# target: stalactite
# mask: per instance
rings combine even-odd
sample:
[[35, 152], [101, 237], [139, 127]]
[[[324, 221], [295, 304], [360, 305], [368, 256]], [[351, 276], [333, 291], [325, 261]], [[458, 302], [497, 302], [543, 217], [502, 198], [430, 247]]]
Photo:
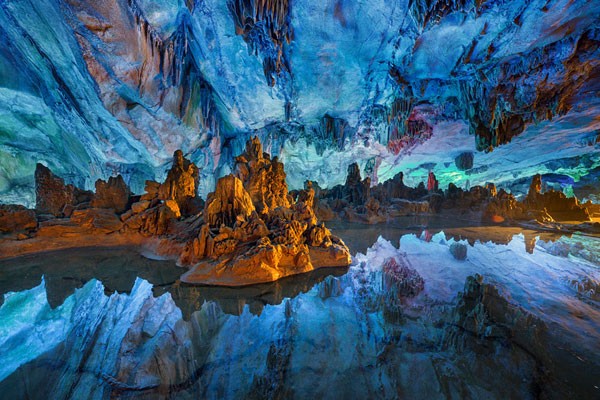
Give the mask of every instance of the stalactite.
[[285, 46], [290, 43], [293, 37], [293, 31], [290, 21], [291, 4], [289, 0], [233, 0], [228, 2], [229, 9], [233, 17], [237, 34], [243, 36], [252, 54], [261, 55], [263, 59], [263, 68], [265, 77], [269, 86], [274, 86], [277, 78], [284, 72], [290, 73], [285, 53]]
[[425, 28], [429, 25], [433, 25], [439, 23], [443, 17], [455, 11], [463, 10], [464, 11], [471, 11], [480, 8], [480, 4], [483, 0], [476, 1], [470, 0], [410, 0], [408, 5], [410, 13], [416, 25]]
[[215, 135], [220, 135], [222, 128], [222, 119], [218, 108], [214, 100], [212, 87], [204, 78], [193, 55], [190, 45], [193, 34], [188, 14], [183, 14], [175, 31], [167, 38], [163, 39], [160, 35], [151, 25], [135, 0], [128, 0], [129, 9], [140, 32], [150, 50], [151, 57], [158, 58], [159, 71], [164, 89], [172, 87], [182, 88], [178, 117], [191, 126], [196, 126]]
[[328, 115], [325, 115], [321, 120], [320, 124], [313, 130], [317, 139], [322, 142], [325, 146], [317, 146], [317, 150], [321, 155], [326, 146], [332, 146], [341, 151], [344, 147], [345, 142], [353, 137], [354, 131], [345, 120], [339, 118], [335, 118]]

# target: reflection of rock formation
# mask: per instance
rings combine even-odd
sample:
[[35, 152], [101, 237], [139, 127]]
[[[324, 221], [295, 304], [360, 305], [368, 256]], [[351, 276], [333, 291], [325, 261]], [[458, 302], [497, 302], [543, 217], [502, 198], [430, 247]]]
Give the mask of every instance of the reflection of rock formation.
[[316, 285], [331, 277], [341, 276], [347, 272], [347, 268], [328, 268], [315, 270], [307, 273], [284, 278], [275, 282], [254, 285], [238, 288], [190, 285], [182, 283], [168, 288], [174, 301], [181, 310], [185, 319], [189, 320], [194, 312], [200, 309], [205, 302], [216, 302], [224, 313], [235, 315], [241, 315], [247, 305], [251, 314], [260, 315], [265, 305], [276, 305], [281, 304], [285, 298], [293, 298], [312, 289]]
[[[548, 390], [555, 398], [569, 398], [571, 390], [580, 390], [573, 387], [592, 387], [590, 376], [577, 371], [577, 364], [581, 368], [581, 358], [573, 354], [569, 348], [570, 344], [565, 343], [559, 344], [564, 339], [542, 320], [518, 306], [513, 304], [493, 285], [485, 282], [482, 276], [477, 274], [466, 279], [463, 293], [459, 293], [453, 315], [453, 322], [444, 339], [444, 347], [462, 349], [471, 348], [478, 343], [482, 344], [481, 349], [485, 355], [486, 349], [493, 349], [492, 342], [502, 342], [504, 347], [509, 346], [520, 349], [525, 349], [534, 359], [538, 369], [543, 365], [548, 368], [541, 368], [536, 379], [543, 382]], [[561, 374], [563, 382], [558, 383], [556, 374]], [[474, 334], [481, 342], [472, 340]]]
[[[365, 253], [370, 245], [378, 240], [379, 235], [390, 241], [396, 242], [405, 235], [414, 235], [426, 241], [430, 241], [434, 235], [443, 232], [445, 240], [465, 241], [472, 248], [477, 242], [484, 243], [488, 242], [500, 245], [506, 245], [512, 241], [516, 235], [523, 235], [525, 247], [529, 253], [533, 253], [538, 240], [548, 243], [556, 242], [562, 238], [568, 238], [572, 236], [572, 232], [564, 230], [560, 231], [548, 230], [537, 230], [533, 227], [527, 228], [516, 226], [483, 226], [476, 221], [470, 223], [462, 221], [450, 221], [435, 215], [423, 216], [403, 217], [395, 220], [393, 224], [378, 225], [348, 224], [341, 222], [330, 222], [332, 230], [338, 235], [342, 236], [353, 254], [358, 252]], [[456, 248], [458, 257], [467, 256], [469, 249], [465, 248], [460, 250]], [[596, 263], [597, 257], [589, 260]]]
[[403, 319], [403, 309], [407, 300], [416, 296], [423, 291], [425, 283], [423, 279], [416, 270], [411, 267], [407, 258], [403, 257], [397, 258], [390, 258], [385, 261], [382, 267], [382, 280], [381, 284], [383, 296], [383, 311], [385, 320], [392, 323], [400, 323]]
[[[413, 398], [446, 398], [455, 392], [471, 398], [530, 398], [533, 393], [540, 398], [594, 398], [600, 356], [594, 351], [598, 336], [593, 320], [580, 315], [594, 316], [595, 307], [580, 299], [574, 290], [557, 288], [556, 283], [567, 285], [556, 273], [556, 260], [541, 258], [554, 266], [537, 265], [549, 274], [536, 276], [526, 268], [514, 269], [525, 281], [505, 273], [512, 268], [493, 264], [494, 258], [486, 258], [452, 271], [458, 264], [445, 254], [452, 267], [413, 262], [417, 259], [430, 261], [440, 243], [435, 240], [403, 255], [380, 247], [341, 278], [328, 277], [310, 292], [312, 274], [302, 275], [273, 283], [242, 289], [190, 286], [154, 287], [139, 278], [127, 294], [107, 294], [101, 282], [93, 281], [66, 299], [63, 307], [51, 311], [46, 305], [42, 285], [14, 297], [4, 311], [16, 305], [34, 313], [23, 313], [41, 335], [25, 335], [22, 321], [8, 318], [2, 328], [7, 339], [2, 348], [7, 360], [17, 359], [21, 363], [1, 370], [0, 391], [7, 398], [19, 398], [26, 392], [33, 399], [46, 398], [49, 393], [61, 398], [219, 398], [228, 397], [251, 398], [257, 393], [271, 395], [274, 386], [284, 394], [293, 390], [300, 398], [325, 398], [333, 392], [345, 397], [369, 398], [369, 393], [382, 393], [396, 399], [398, 392]], [[504, 252], [480, 244], [480, 249], [507, 261]], [[467, 277], [482, 268], [493, 276], [487, 282], [477, 276]], [[551, 278], [542, 283], [552, 290], [539, 290], [536, 281]], [[395, 257], [395, 265], [385, 266], [387, 257]], [[586, 265], [582, 273], [595, 273], [592, 265]], [[595, 287], [581, 280], [584, 291]], [[578, 264], [568, 261], [563, 272]], [[405, 277], [416, 284], [403, 285]], [[118, 273], [126, 264], [114, 266]], [[21, 351], [26, 337], [27, 351]]]
[[414, 297], [420, 293], [424, 287], [424, 281], [417, 271], [411, 268], [406, 258], [389, 258], [384, 263], [382, 269], [382, 287], [385, 292], [399, 299]]
[[108, 252], [103, 249], [74, 249], [43, 253], [43, 262], [38, 254], [34, 254], [2, 261], [2, 274], [0, 278], [0, 305], [4, 295], [9, 292], [17, 292], [30, 289], [38, 285], [44, 280], [49, 307], [55, 308], [63, 304], [64, 300], [73, 294], [75, 289], [83, 287], [89, 280], [96, 279], [102, 281], [105, 293], [109, 295], [115, 292], [128, 294], [139, 276], [155, 285], [162, 286], [175, 282], [181, 274], [181, 268], [176, 266], [173, 261], [161, 261], [147, 259], [134, 250], [125, 248], [116, 248]]

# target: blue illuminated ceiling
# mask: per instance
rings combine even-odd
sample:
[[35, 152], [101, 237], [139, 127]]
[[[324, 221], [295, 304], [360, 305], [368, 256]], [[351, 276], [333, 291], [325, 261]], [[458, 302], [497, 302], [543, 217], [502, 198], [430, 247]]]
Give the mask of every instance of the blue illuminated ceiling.
[[[5, 45], [0, 52], [0, 200], [31, 204], [34, 166], [40, 160], [69, 181], [91, 188], [95, 179], [121, 172], [137, 192], [146, 178], [161, 177], [173, 151], [181, 147], [202, 169], [202, 195], [212, 189], [215, 177], [228, 172], [233, 159], [250, 133], [262, 136], [270, 153], [279, 154], [286, 165], [290, 185], [298, 188], [308, 177], [325, 186], [343, 181], [347, 164], [356, 160], [377, 180], [385, 180], [401, 170], [412, 185], [433, 170], [442, 183], [477, 184], [490, 180], [506, 185], [537, 172], [566, 174], [577, 180], [600, 165], [598, 152], [600, 67], [600, 3], [596, 1], [474, 1], [242, 0], [103, 0], [97, 1], [7, 0], [0, 2], [0, 37]], [[473, 168], [467, 171], [457, 169], [453, 160], [463, 152], [475, 153]]]

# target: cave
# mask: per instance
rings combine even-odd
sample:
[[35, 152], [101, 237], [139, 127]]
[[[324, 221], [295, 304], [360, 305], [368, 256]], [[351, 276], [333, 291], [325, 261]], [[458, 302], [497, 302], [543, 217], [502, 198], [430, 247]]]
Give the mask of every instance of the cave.
[[600, 3], [596, 0], [322, 0], [0, 0], [0, 266], [0, 398], [19, 399], [600, 399]]

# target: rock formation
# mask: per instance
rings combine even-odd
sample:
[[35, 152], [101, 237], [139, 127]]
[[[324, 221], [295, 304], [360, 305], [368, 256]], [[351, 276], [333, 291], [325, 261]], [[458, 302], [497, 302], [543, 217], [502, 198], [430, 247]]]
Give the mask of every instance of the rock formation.
[[311, 182], [305, 182], [306, 189], [296, 193], [298, 199], [311, 197], [310, 191], [315, 192], [313, 199], [316, 215], [325, 220], [342, 219], [364, 223], [375, 223], [382, 222], [400, 216], [430, 213], [430, 194], [422, 184], [414, 189], [403, 184], [403, 173], [399, 173], [392, 179], [372, 187], [370, 177], [362, 179], [358, 165], [354, 163], [348, 166], [348, 173], [345, 185], [337, 185], [330, 189], [320, 189], [316, 192], [312, 189], [315, 184]]
[[183, 215], [190, 215], [199, 212], [202, 206], [197, 195], [197, 190], [199, 171], [195, 164], [183, 156], [182, 150], [178, 150], [174, 153], [172, 166], [167, 175], [165, 182], [158, 186], [151, 183], [146, 185], [151, 187], [151, 193], [156, 193], [157, 198], [164, 201], [171, 200], [175, 201]]
[[433, 172], [429, 172], [428, 176], [427, 189], [428, 191], [433, 192], [438, 190], [439, 183], [438, 182]]
[[218, 181], [215, 191], [209, 195], [206, 203], [204, 216], [205, 220], [210, 226], [219, 228], [222, 225], [233, 227], [238, 220], [242, 221], [255, 212], [255, 207], [250, 196], [239, 179], [232, 175], [228, 175]]
[[[205, 203], [196, 195], [198, 168], [177, 151], [164, 183], [146, 181], [146, 193], [134, 197], [121, 176], [96, 181], [96, 193], [84, 191], [66, 183], [47, 168], [38, 163], [36, 178], [38, 201], [37, 214], [22, 207], [4, 206], [0, 207], [0, 232], [15, 233], [24, 245], [15, 247], [15, 253], [47, 249], [108, 243], [152, 243], [153, 250], [161, 255], [177, 259], [180, 265], [192, 267], [182, 278], [183, 282], [236, 286], [273, 281], [286, 276], [306, 272], [321, 267], [347, 266], [350, 262], [349, 250], [319, 219], [341, 218], [368, 223], [381, 222], [400, 216], [440, 212], [454, 215], [465, 213], [495, 224], [525, 221], [551, 222], [568, 220], [585, 221], [589, 219], [589, 210], [575, 199], [553, 190], [542, 193], [542, 178], [538, 175], [533, 178], [528, 195], [523, 202], [491, 183], [464, 190], [450, 184], [445, 192], [437, 188], [438, 182], [433, 174], [429, 175], [427, 186], [423, 183], [414, 188], [405, 186], [401, 172], [387, 182], [371, 187], [369, 178], [362, 179], [357, 163], [349, 165], [346, 184], [323, 190], [317, 184], [307, 180], [304, 190], [288, 192], [283, 164], [263, 151], [260, 141], [255, 136], [246, 143], [245, 151], [237, 157], [234, 174], [221, 178]], [[450, 249], [457, 259], [465, 259], [466, 247], [457, 244]], [[535, 241], [529, 240], [528, 251], [532, 251]]]
[[50, 213], [54, 216], [41, 221], [38, 231], [35, 212], [21, 207], [5, 206], [0, 207], [0, 231], [7, 232], [34, 230], [32, 242], [16, 251], [28, 252], [56, 247], [71, 247], [76, 243], [83, 245], [110, 243], [153, 243], [154, 251], [161, 255], [178, 259], [181, 265], [194, 267], [181, 278], [184, 282], [236, 286], [273, 281], [283, 277], [310, 271], [320, 267], [344, 267], [350, 265], [350, 254], [345, 244], [318, 221], [313, 209], [315, 192], [309, 184], [296, 202], [288, 192], [283, 164], [263, 152], [261, 142], [255, 137], [247, 142], [245, 152], [236, 158], [236, 175], [228, 175], [218, 181], [215, 191], [209, 195], [205, 205], [197, 195], [198, 168], [178, 151], [174, 153], [173, 164], [163, 184], [146, 180], [146, 193], [134, 197], [121, 176], [96, 181], [96, 194], [66, 184], [43, 165], [37, 165], [38, 213]]
[[128, 186], [121, 175], [116, 176], [118, 177], [110, 177], [107, 181], [97, 180], [95, 184], [95, 193], [91, 202], [90, 206], [94, 208], [99, 208], [114, 209], [116, 213], [123, 213], [127, 208], [129, 200], [131, 194]]
[[35, 230], [37, 227], [37, 221], [35, 212], [19, 205], [0, 205], [0, 233], [9, 233], [23, 231]]
[[197, 237], [189, 242], [181, 258], [182, 263], [195, 265], [193, 269], [182, 276], [182, 282], [203, 283], [233, 286], [273, 281], [285, 276], [306, 272], [321, 267], [347, 266], [351, 262], [348, 248], [322, 224], [318, 225], [312, 206], [315, 191], [310, 188], [303, 192], [295, 203], [288, 193], [283, 166], [278, 160], [262, 152], [262, 146], [256, 137], [247, 142], [245, 152], [236, 158], [236, 176], [230, 175], [219, 179], [215, 192], [209, 195], [204, 210], [204, 224], [200, 229]]
[[[515, 196], [502, 189], [498, 191], [494, 183], [488, 183], [484, 186], [474, 186], [467, 190], [462, 189], [450, 182], [446, 191], [439, 190], [437, 179], [433, 173], [429, 173], [427, 185], [422, 182], [415, 188], [404, 185], [402, 172], [397, 173], [394, 178], [367, 189], [368, 179], [361, 180], [358, 164], [354, 163], [348, 167], [348, 174], [345, 185], [339, 185], [329, 189], [320, 189], [316, 183], [306, 181], [305, 185], [307, 189], [293, 193], [296, 198], [311, 198], [313, 191], [316, 216], [324, 220], [341, 219], [370, 224], [384, 222], [400, 216], [440, 213], [454, 216], [461, 215], [470, 220], [480, 220], [494, 224], [524, 221], [535, 221], [542, 223], [559, 221], [578, 222], [589, 221], [592, 214], [600, 212], [593, 203], [580, 204], [575, 197], [569, 198], [563, 193], [552, 190], [542, 193], [541, 175], [534, 176], [528, 195], [521, 203]], [[316, 192], [313, 187], [319, 188]]]
[[563, 193], [552, 190], [542, 193], [542, 180], [541, 175], [537, 174], [532, 179], [528, 193], [523, 202], [517, 201], [515, 197], [501, 189], [486, 205], [483, 215], [484, 220], [495, 222], [502, 222], [506, 220], [518, 221], [521, 220], [533, 220], [542, 223], [551, 223], [557, 221], [574, 221], [581, 222], [590, 221], [590, 213], [585, 205], [581, 205], [576, 197], [569, 198]]
[[525, 207], [530, 210], [537, 210], [542, 211], [550, 215], [554, 220], [561, 221], [590, 221], [590, 216], [588, 211], [585, 206], [580, 205], [578, 199], [575, 197], [568, 198], [564, 193], [553, 190], [549, 190], [544, 193], [541, 192], [542, 186], [542, 179], [540, 174], [536, 174], [532, 179], [529, 191], [524, 202]]
[[72, 185], [66, 185], [63, 179], [54, 175], [46, 166], [38, 163], [36, 166], [35, 177], [36, 205], [36, 211], [40, 214], [50, 214], [56, 217], [69, 216], [74, 207], [88, 204], [92, 199], [92, 193], [77, 188]]
[[260, 214], [267, 214], [272, 210], [278, 207], [290, 207], [290, 202], [288, 196], [288, 190], [286, 182], [286, 175], [283, 168], [283, 164], [278, 161], [277, 157], [271, 159], [269, 155], [263, 152], [262, 145], [257, 137], [253, 137], [246, 144], [245, 152], [236, 158], [235, 174], [241, 181], [248, 192], [257, 210]]

